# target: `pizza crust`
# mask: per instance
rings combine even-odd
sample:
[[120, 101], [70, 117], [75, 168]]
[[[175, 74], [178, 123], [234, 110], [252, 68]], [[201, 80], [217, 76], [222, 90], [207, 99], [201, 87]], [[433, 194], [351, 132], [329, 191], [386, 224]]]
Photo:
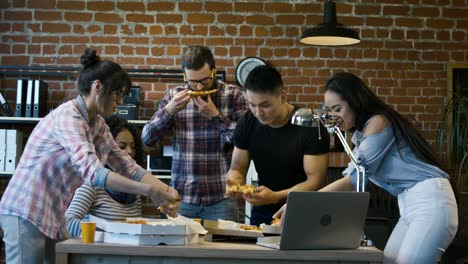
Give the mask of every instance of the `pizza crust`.
[[187, 93], [192, 97], [202, 96], [206, 96], [210, 94], [215, 93], [219, 91], [219, 89], [215, 88], [217, 89], [206, 90], [196, 91], [192, 90]]

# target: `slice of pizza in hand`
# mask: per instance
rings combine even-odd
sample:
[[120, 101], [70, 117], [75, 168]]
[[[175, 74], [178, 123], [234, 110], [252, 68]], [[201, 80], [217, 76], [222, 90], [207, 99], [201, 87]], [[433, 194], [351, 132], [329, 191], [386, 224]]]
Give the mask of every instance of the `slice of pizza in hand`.
[[192, 97], [196, 97], [200, 96], [201, 97], [205, 97], [210, 94], [218, 92], [219, 90], [217, 87], [216, 89], [206, 90], [197, 91], [191, 90], [187, 93]]
[[253, 194], [255, 191], [255, 186], [248, 184], [243, 185], [239, 184], [234, 184], [236, 185], [231, 185], [228, 189], [229, 192], [236, 193]]

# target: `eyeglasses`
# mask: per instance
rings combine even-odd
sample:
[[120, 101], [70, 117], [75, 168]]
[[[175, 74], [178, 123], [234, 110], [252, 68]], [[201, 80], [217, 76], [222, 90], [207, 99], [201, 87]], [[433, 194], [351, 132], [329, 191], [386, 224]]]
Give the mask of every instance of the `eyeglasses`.
[[215, 69], [212, 69], [210, 75], [210, 77], [208, 77], [198, 80], [186, 80], [185, 72], [184, 74], [184, 78], [185, 82], [189, 87], [192, 90], [194, 90], [195, 86], [196, 88], [199, 82], [201, 84], [204, 86], [210, 85], [214, 77], [214, 73]]

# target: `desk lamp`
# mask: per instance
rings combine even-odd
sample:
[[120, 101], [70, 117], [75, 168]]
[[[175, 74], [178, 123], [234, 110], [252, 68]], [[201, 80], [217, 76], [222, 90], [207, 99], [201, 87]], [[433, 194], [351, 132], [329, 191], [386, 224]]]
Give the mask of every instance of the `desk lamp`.
[[355, 167], [357, 172], [357, 177], [356, 192], [365, 192], [365, 171], [364, 167], [358, 164], [356, 158], [353, 153], [346, 140], [339, 128], [339, 119], [334, 118], [328, 114], [326, 110], [322, 109], [318, 109], [312, 110], [308, 108], [300, 108], [293, 115], [291, 123], [295, 125], [303, 126], [308, 127], [317, 127], [319, 134], [319, 139], [321, 139], [320, 128], [321, 123], [327, 130], [329, 134], [336, 134], [343, 146], [346, 153], [349, 157], [352, 163]]

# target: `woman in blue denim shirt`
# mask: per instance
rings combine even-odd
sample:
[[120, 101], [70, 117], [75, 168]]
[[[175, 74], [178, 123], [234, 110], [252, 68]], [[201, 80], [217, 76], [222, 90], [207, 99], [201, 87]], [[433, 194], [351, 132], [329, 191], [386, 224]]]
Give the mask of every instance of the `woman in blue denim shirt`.
[[[353, 152], [359, 165], [363, 166], [366, 171], [366, 181], [370, 181], [397, 197], [401, 216], [388, 241], [384, 251], [385, 263], [435, 263], [452, 241], [457, 230], [458, 222], [457, 206], [453, 191], [448, 179], [448, 175], [441, 169], [436, 157], [431, 148], [418, 130], [406, 119], [374, 94], [359, 77], [349, 73], [337, 73], [325, 84], [325, 104], [330, 114], [339, 121], [341, 131], [354, 131], [352, 140], [355, 146]], [[354, 191], [356, 184], [356, 168], [350, 163], [343, 173], [344, 177], [325, 187], [319, 191]], [[281, 214], [281, 209], [274, 217]]]

